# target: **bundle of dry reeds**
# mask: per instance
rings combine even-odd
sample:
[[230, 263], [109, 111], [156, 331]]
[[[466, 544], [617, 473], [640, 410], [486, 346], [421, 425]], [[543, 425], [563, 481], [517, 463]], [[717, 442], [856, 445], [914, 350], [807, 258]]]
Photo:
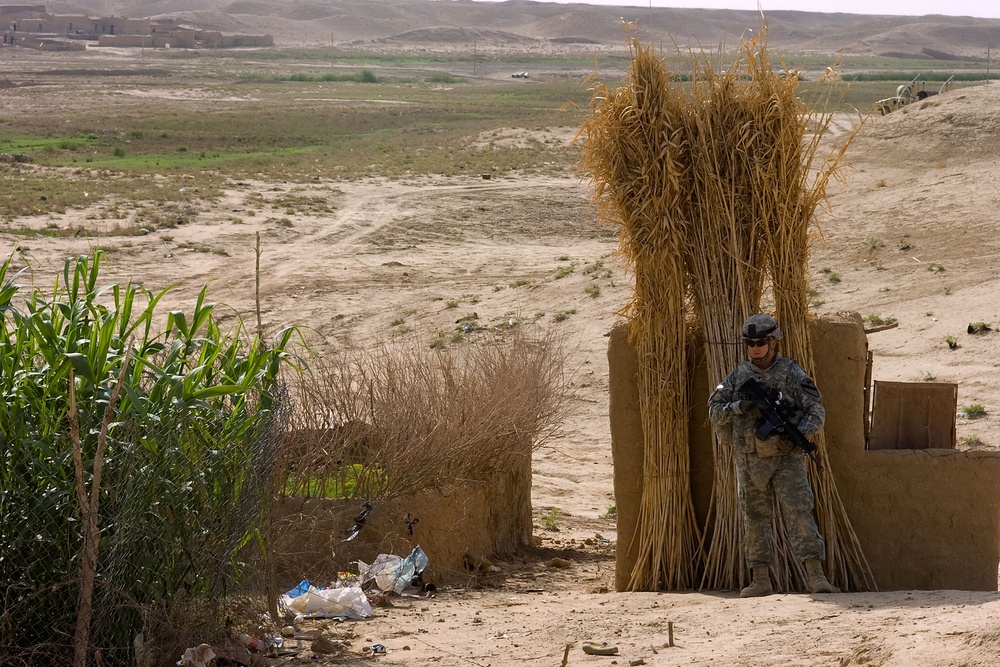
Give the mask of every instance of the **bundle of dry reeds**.
[[[689, 136], [692, 190], [689, 207], [692, 223], [685, 251], [695, 310], [704, 332], [709, 386], [716, 387], [741, 360], [742, 347], [734, 344], [733, 322], [741, 322], [754, 312], [762, 294], [764, 276], [757, 216], [753, 216], [749, 194], [757, 187], [754, 155], [756, 118], [762, 106], [754, 91], [739, 82], [740, 70], [731, 66], [725, 74], [717, 74], [714, 69], [696, 61], [690, 86], [692, 111], [686, 129]], [[723, 435], [713, 440], [714, 470], [712, 503], [705, 533], [705, 559], [701, 587], [726, 589], [741, 587], [745, 582], [746, 569], [742, 557], [742, 525], [736, 489], [732, 441]]]
[[619, 225], [621, 251], [635, 277], [635, 290], [624, 312], [631, 320], [630, 333], [640, 359], [639, 388], [645, 443], [644, 484], [638, 525], [639, 553], [629, 586], [632, 590], [679, 589], [691, 587], [697, 575], [698, 536], [690, 490], [690, 463], [688, 451], [687, 375], [684, 247], [689, 228], [686, 206], [689, 178], [683, 132], [687, 110], [680, 88], [672, 85], [665, 65], [650, 49], [630, 40], [633, 61], [626, 86], [613, 91], [599, 86], [596, 94], [603, 99], [582, 130], [587, 134], [583, 162], [595, 185], [595, 200], [606, 218]]
[[[595, 200], [603, 216], [619, 225], [622, 253], [635, 275], [635, 292], [626, 310], [640, 362], [639, 392], [645, 438], [645, 482], [637, 537], [641, 545], [630, 588], [685, 588], [696, 569], [705, 588], [733, 588], [743, 585], [747, 574], [741, 547], [743, 529], [732, 462], [733, 445], [723, 436], [714, 443], [715, 470], [712, 506], [701, 549], [692, 547], [690, 490], [687, 480], [672, 479], [687, 472], [685, 315], [692, 310], [704, 330], [710, 387], [719, 383], [744, 357], [737, 328], [748, 315], [758, 311], [769, 277], [778, 316], [785, 334], [785, 351], [813, 371], [806, 319], [808, 235], [816, 207], [825, 200], [825, 187], [849, 141], [815, 171], [812, 165], [830, 118], [818, 118], [819, 129], [807, 139], [806, 128], [817, 120], [796, 95], [796, 77], [782, 77], [772, 70], [766, 48], [766, 29], [741, 46], [741, 57], [721, 74], [703, 58], [692, 57], [692, 75], [687, 94], [671, 76], [662, 60], [631, 36], [632, 65], [626, 85], [616, 90], [595, 86], [594, 112], [580, 131], [585, 135], [583, 166], [595, 185]], [[833, 581], [847, 590], [870, 587], [868, 569], [829, 472], [818, 476], [813, 472], [819, 522], [828, 542], [827, 564]], [[779, 513], [776, 520], [776, 585], [785, 589], [801, 587], [805, 576], [791, 555]]]
[[[781, 78], [771, 69], [766, 50], [766, 30], [758, 38], [744, 45], [746, 68], [752, 87], [759, 87], [761, 99], [768, 99], [770, 112], [762, 124], [764, 144], [769, 149], [761, 155], [762, 184], [771, 183], [775, 186], [755, 189], [753, 207], [762, 223], [763, 247], [770, 278], [776, 316], [783, 330], [782, 353], [797, 360], [811, 376], [816, 376], [807, 303], [809, 239], [816, 209], [826, 201], [826, 187], [836, 171], [853, 135], [841, 144], [817, 166], [821, 142], [832, 118], [807, 107], [796, 94], [797, 78]], [[816, 439], [823, 473], [810, 463], [809, 472], [816, 499], [816, 519], [827, 543], [826, 568], [832, 582], [843, 590], [875, 590], [875, 584], [865, 557], [842, 502], [830, 469], [824, 434], [821, 430]], [[777, 569], [778, 576], [789, 580], [777, 582], [787, 589], [803, 588], [806, 579], [801, 564], [791, 557], [789, 549], [783, 543], [778, 554], [788, 565]]]

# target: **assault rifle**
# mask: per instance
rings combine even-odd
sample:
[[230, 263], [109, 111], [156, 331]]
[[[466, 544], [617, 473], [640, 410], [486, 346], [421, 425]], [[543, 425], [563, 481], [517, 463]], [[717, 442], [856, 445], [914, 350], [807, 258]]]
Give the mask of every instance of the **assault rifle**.
[[755, 423], [755, 435], [759, 440], [764, 440], [773, 435], [783, 436], [810, 457], [819, 470], [824, 470], [816, 455], [817, 446], [806, 438], [791, 421], [792, 413], [788, 404], [782, 398], [780, 391], [768, 391], [753, 378], [749, 378], [739, 387], [738, 392], [741, 399], [753, 401], [761, 404], [762, 415]]

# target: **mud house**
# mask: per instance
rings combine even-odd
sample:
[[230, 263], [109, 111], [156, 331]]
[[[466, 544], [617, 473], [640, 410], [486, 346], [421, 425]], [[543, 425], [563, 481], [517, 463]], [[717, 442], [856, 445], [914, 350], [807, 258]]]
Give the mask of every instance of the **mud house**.
[[[948, 425], [908, 424], [927, 412], [918, 406], [911, 415], [873, 413], [873, 433], [877, 419], [893, 422], [894, 441], [888, 448], [872, 449], [868, 437], [868, 341], [860, 316], [853, 315], [815, 321], [813, 331], [817, 383], [823, 393], [827, 412], [826, 434], [830, 463], [840, 494], [880, 590], [997, 590], [1000, 555], [1000, 452], [958, 451], [947, 437]], [[643, 484], [643, 442], [636, 375], [638, 364], [624, 325], [613, 330], [609, 341], [610, 407], [618, 529], [616, 587], [624, 589], [636, 558], [634, 542]], [[692, 376], [690, 428], [691, 484], [696, 512], [702, 524], [707, 516], [713, 478], [711, 436], [707, 413], [708, 385], [703, 356], [696, 354]], [[945, 442], [927, 436], [933, 429], [945, 432]], [[955, 405], [938, 406], [954, 420]]]
[[91, 17], [83, 15], [65, 15], [48, 13], [44, 5], [0, 5], [0, 27], [4, 45], [15, 45], [42, 49], [83, 50], [86, 42], [97, 41], [98, 46], [108, 47], [161, 48], [211, 48], [266, 47], [273, 46], [273, 35], [224, 35], [216, 31], [205, 31], [178, 25], [171, 21], [153, 21], [147, 18], [107, 17]]

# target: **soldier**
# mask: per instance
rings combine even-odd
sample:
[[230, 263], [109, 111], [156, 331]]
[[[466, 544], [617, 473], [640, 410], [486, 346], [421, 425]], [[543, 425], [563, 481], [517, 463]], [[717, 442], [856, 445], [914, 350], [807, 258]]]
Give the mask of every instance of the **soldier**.
[[740, 597], [764, 596], [773, 592], [769, 571], [772, 560], [772, 538], [771, 531], [774, 496], [779, 500], [794, 554], [805, 563], [810, 593], [833, 593], [839, 591], [829, 583], [823, 571], [822, 561], [825, 557], [825, 543], [820, 535], [813, 515], [814, 497], [807, 477], [803, 452], [781, 435], [772, 435], [765, 440], [756, 438], [756, 422], [764, 405], [756, 401], [741, 399], [737, 389], [749, 378], [753, 378], [770, 394], [780, 397], [794, 415], [790, 420], [809, 439], [824, 425], [825, 413], [820, 393], [812, 379], [794, 360], [782, 356], [776, 349], [782, 333], [774, 318], [766, 314], [755, 314], [748, 318], [741, 328], [749, 359], [741, 363], [714, 391], [709, 400], [709, 414], [720, 441], [733, 441], [739, 498], [746, 529], [745, 557], [752, 572], [752, 583], [740, 591]]

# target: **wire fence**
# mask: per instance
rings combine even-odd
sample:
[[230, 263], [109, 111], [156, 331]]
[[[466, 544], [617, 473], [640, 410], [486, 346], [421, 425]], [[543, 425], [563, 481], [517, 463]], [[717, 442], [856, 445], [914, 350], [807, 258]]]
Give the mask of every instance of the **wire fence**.
[[[220, 636], [225, 618], [248, 624], [267, 611], [265, 590], [268, 580], [262, 526], [280, 444], [288, 424], [288, 398], [283, 395], [274, 408], [253, 419], [181, 420], [151, 431], [134, 423], [115, 421], [110, 407], [103, 446], [90, 451], [74, 446], [71, 412], [57, 446], [45, 451], [38, 442], [5, 442], [5, 466], [16, 473], [6, 477], [0, 501], [0, 665], [79, 664], [172, 664], [186, 647], [198, 644], [204, 635]], [[86, 479], [86, 493], [80, 493], [77, 479]], [[82, 454], [75, 463], [73, 450]], [[81, 477], [74, 469], [81, 463]]]
[[163, 325], [153, 320], [164, 291], [154, 293], [134, 284], [100, 286], [101, 252], [68, 259], [51, 293], [18, 284], [18, 256], [0, 262], [0, 659], [0, 665], [76, 665], [174, 664], [178, 647], [227, 617], [237, 623], [252, 617], [250, 598], [260, 597], [266, 539], [259, 528], [270, 494], [278, 446], [288, 422], [289, 402], [278, 377], [292, 333], [287, 329], [270, 342], [238, 325], [224, 334], [203, 288], [190, 311], [170, 310]]

